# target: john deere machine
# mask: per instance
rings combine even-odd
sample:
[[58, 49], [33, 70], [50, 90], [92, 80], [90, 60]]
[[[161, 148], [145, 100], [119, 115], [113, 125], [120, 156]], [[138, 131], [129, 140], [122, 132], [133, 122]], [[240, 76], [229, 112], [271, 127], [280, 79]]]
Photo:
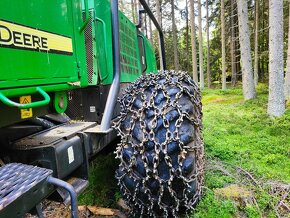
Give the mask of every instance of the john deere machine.
[[142, 13], [147, 13], [159, 33], [162, 62], [162, 68], [166, 70], [163, 36], [161, 29], [145, 0], [139, 0], [144, 9], [140, 11], [138, 25], [133, 24], [118, 8], [118, 0], [30, 0], [1, 0], [0, 9], [0, 217], [23, 217], [26, 212], [33, 212], [42, 217], [40, 202], [49, 197], [53, 199], [71, 203], [72, 217], [77, 217], [77, 195], [88, 186], [89, 168], [88, 162], [101, 150], [115, 140], [118, 134], [121, 139], [115, 153], [120, 162], [116, 175], [123, 197], [130, 208], [132, 216], [149, 217], [177, 217], [179, 212], [191, 209], [200, 199], [203, 181], [203, 150], [200, 94], [196, 84], [187, 73], [163, 70], [158, 72], [153, 45], [140, 30], [142, 23]]

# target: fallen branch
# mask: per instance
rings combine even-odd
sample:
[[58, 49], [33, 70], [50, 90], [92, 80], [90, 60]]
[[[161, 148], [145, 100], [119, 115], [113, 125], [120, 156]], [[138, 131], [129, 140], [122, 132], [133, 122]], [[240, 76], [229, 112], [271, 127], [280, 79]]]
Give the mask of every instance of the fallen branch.
[[99, 216], [116, 216], [120, 218], [126, 218], [127, 216], [120, 211], [116, 209], [106, 208], [99, 207], [93, 206], [85, 206], [83, 205], [78, 207], [79, 211], [85, 214], [86, 214], [86, 211], [88, 211], [94, 215]]
[[247, 171], [239, 167], [236, 167], [237, 169], [253, 181], [255, 185], [257, 185], [261, 190], [262, 188], [261, 186], [256, 179]]

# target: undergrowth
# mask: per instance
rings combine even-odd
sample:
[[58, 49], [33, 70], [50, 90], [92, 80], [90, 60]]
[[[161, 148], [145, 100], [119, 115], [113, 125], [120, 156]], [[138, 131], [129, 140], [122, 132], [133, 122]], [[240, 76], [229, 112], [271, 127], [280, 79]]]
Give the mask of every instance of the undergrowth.
[[[290, 180], [290, 106], [287, 106], [286, 113], [281, 117], [274, 119], [267, 116], [267, 87], [262, 84], [258, 86], [256, 99], [244, 102], [241, 89], [237, 88], [224, 91], [207, 89], [203, 91], [203, 112], [204, 116], [203, 121], [204, 128], [203, 133], [204, 137], [206, 160], [205, 185], [204, 194], [196, 209], [195, 209], [190, 217], [274, 217], [283, 216], [288, 217], [290, 214], [284, 213], [277, 206], [282, 196], [272, 191], [273, 187], [285, 184], [289, 186]], [[231, 184], [237, 184], [251, 191], [254, 202], [243, 205], [235, 199], [228, 199], [215, 196], [214, 191], [219, 188], [224, 188]]]
[[206, 153], [208, 158], [216, 158], [242, 167], [250, 171], [260, 178], [277, 180], [290, 183], [290, 169], [289, 165], [290, 149], [290, 108], [287, 109], [285, 115], [279, 118], [273, 119], [267, 116], [267, 93], [263, 85], [258, 88], [258, 95], [257, 99], [244, 102], [242, 96], [242, 91], [239, 89], [230, 89], [226, 91], [214, 90], [205, 90], [203, 94], [203, 110], [204, 116], [203, 120], [204, 130], [203, 130]]
[[[277, 217], [277, 204], [282, 196], [271, 192], [273, 185], [286, 184], [290, 184], [290, 105], [288, 104], [285, 114], [281, 117], [274, 119], [267, 116], [267, 97], [268, 91], [265, 85], [260, 84], [257, 89], [257, 99], [244, 102], [241, 88], [229, 89], [225, 91], [214, 89], [206, 89], [202, 92], [204, 137], [206, 159], [205, 182], [204, 193], [200, 202], [189, 217], [197, 217], [212, 218], [219, 217], [223, 218], [232, 217]], [[90, 186], [80, 198], [80, 204], [94, 205], [108, 207], [115, 207], [117, 199], [121, 198], [114, 175], [114, 171], [118, 167], [113, 154], [110, 155], [97, 157], [95, 161], [91, 164]], [[215, 196], [215, 190], [229, 186], [231, 184], [237, 184], [244, 187], [252, 193], [252, 200], [247, 203], [242, 203], [234, 199], [223, 198]]]
[[115, 170], [118, 166], [118, 163], [113, 152], [108, 154], [101, 154], [96, 157], [95, 160], [90, 163], [89, 187], [79, 196], [78, 200], [80, 205], [96, 205], [100, 207], [111, 207], [113, 208], [117, 206], [116, 204], [117, 200], [121, 197], [115, 176]]

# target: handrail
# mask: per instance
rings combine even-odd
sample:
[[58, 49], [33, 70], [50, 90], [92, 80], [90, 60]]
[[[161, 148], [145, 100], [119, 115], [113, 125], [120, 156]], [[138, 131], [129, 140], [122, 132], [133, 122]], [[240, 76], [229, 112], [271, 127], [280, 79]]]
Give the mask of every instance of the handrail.
[[159, 33], [160, 43], [162, 59], [162, 63], [163, 67], [162, 69], [166, 70], [166, 66], [165, 51], [164, 36], [161, 28], [159, 24], [154, 15], [147, 4], [145, 0], [139, 0], [139, 1], [143, 7], [144, 11], [145, 10], [152, 21], [157, 29]]
[[[105, 47], [105, 56], [106, 62], [105, 60], [106, 68], [107, 68], [108, 61], [106, 60], [108, 60], [107, 55], [108, 57], [107, 52], [107, 36], [106, 29], [106, 25], [105, 21], [100, 18], [96, 17], [95, 16], [95, 21], [100, 22], [103, 26], [104, 41]], [[108, 72], [107, 72], [106, 76], [100, 79], [102, 80], [106, 79], [108, 76]]]
[[34, 93], [39, 93], [44, 99], [40, 101], [29, 103], [23, 104], [15, 102], [6, 97], [3, 93], [0, 92], [0, 101], [1, 101], [5, 104], [12, 107], [18, 107], [20, 109], [25, 109], [38, 107], [46, 105], [50, 102], [50, 97], [44, 90], [39, 87], [36, 87]]
[[88, 0], [84, 0], [85, 14], [85, 20], [81, 27], [79, 29], [80, 33], [83, 32], [89, 21], [89, 11], [88, 6], [89, 8], [88, 4]]
[[[110, 129], [110, 125], [113, 113], [119, 92], [120, 88], [120, 42], [119, 23], [119, 19], [118, 0], [111, 0], [111, 8], [112, 30], [113, 54], [113, 80], [109, 92], [106, 103], [105, 108], [102, 119], [100, 129], [101, 132], [106, 132]], [[139, 0], [142, 5], [144, 9], [148, 14], [155, 26], [159, 32], [163, 63], [162, 61], [163, 69], [166, 69], [164, 39], [162, 30], [152, 12], [145, 1], [146, 0]]]
[[138, 34], [138, 38], [139, 36], [142, 40], [143, 47], [142, 45], [144, 55], [145, 57], [144, 56], [145, 60], [145, 66], [146, 66], [142, 73], [144, 73], [147, 69], [148, 68], [146, 55], [145, 42], [145, 38], [142, 34]]
[[101, 131], [106, 131], [110, 128], [110, 124], [113, 113], [119, 92], [120, 86], [120, 42], [119, 25], [119, 21], [118, 0], [111, 0], [111, 7], [112, 27], [112, 31], [113, 53], [113, 79], [107, 99], [104, 112], [101, 123]]

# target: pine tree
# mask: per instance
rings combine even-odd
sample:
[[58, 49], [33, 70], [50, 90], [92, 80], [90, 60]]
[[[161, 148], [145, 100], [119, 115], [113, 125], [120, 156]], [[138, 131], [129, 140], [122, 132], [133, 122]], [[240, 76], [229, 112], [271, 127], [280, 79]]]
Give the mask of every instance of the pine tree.
[[236, 36], [235, 29], [236, 31], [235, 24], [235, 15], [234, 11], [235, 7], [235, 0], [232, 0], [230, 1], [231, 5], [231, 19], [230, 17], [231, 24], [231, 28], [230, 26], [231, 32], [231, 70], [232, 72], [231, 76], [231, 80], [232, 86], [235, 86], [236, 84], [236, 39], [235, 41]]
[[175, 70], [179, 70], [179, 62], [178, 57], [177, 40], [177, 33], [175, 21], [175, 9], [174, 0], [171, 0], [171, 9], [172, 25], [173, 42], [174, 54], [174, 64]]
[[207, 78], [208, 88], [212, 87], [211, 86], [211, 82], [210, 67], [210, 47], [209, 30], [209, 15], [208, 0], [206, 0], [206, 13], [207, 29]]
[[285, 102], [283, 86], [284, 88], [283, 56], [283, 0], [269, 0], [269, 88], [268, 111], [269, 116], [281, 116], [285, 111]]
[[222, 48], [222, 90], [225, 90], [226, 88], [226, 59], [225, 42], [225, 13], [224, 0], [221, 0], [221, 30]]
[[201, 0], [198, 0], [198, 16], [199, 32], [199, 65], [200, 81], [200, 88], [203, 89], [204, 87], [204, 80], [203, 63], [203, 48], [202, 31], [202, 15], [201, 4]]
[[[162, 21], [161, 6], [161, 0], [156, 0], [156, 10], [157, 20], [161, 28], [162, 28]], [[163, 59], [162, 55], [161, 46], [159, 42], [159, 55], [160, 59], [159, 57], [160, 61], [160, 70], [164, 70], [163, 67]], [[159, 41], [160, 43], [160, 39], [159, 37]]]
[[252, 65], [251, 52], [250, 43], [250, 39], [248, 23], [248, 9], [247, 0], [237, 0], [238, 15], [239, 29], [240, 49], [241, 53], [242, 78], [243, 86], [243, 91], [244, 99], [247, 100], [252, 99], [256, 97], [256, 93], [255, 89], [253, 73]]
[[290, 101], [290, 0], [289, 2], [289, 16], [288, 20], [289, 18], [288, 31], [288, 43], [287, 60], [287, 64], [286, 71], [285, 84], [284, 88], [285, 94], [285, 99], [289, 101]]
[[258, 36], [259, 30], [259, 0], [255, 0], [255, 37], [254, 60], [254, 82], [256, 87], [258, 84], [258, 68], [259, 58], [258, 43], [259, 43], [258, 39], [259, 35]]
[[197, 63], [196, 50], [196, 34], [195, 21], [194, 4], [194, 0], [189, 0], [190, 2], [190, 16], [191, 30], [191, 34], [192, 52], [192, 58], [193, 76], [193, 80], [196, 82], [198, 82]]

